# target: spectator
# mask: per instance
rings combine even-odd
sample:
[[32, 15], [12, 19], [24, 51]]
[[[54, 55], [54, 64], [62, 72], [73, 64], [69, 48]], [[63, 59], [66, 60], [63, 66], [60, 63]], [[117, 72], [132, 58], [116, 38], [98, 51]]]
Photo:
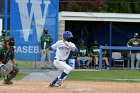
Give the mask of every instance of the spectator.
[[105, 50], [103, 50], [102, 55], [103, 58], [101, 59], [105, 62], [106, 66], [106, 67], [104, 68], [109, 69], [109, 63], [107, 55], [108, 55], [107, 51]]
[[0, 37], [0, 45], [3, 45], [4, 39], [6, 38], [6, 34], [4, 30], [1, 31], [2, 35]]
[[44, 31], [40, 39], [41, 39], [41, 60], [40, 65], [43, 70], [44, 68], [44, 62], [47, 54], [48, 62], [47, 60], [47, 65], [48, 69], [51, 69], [51, 63], [50, 56], [51, 54], [49, 50], [46, 54], [46, 52], [44, 50], [48, 48], [49, 46], [50, 48], [50, 46], [53, 41], [53, 40], [49, 34], [48, 36], [48, 29], [44, 29]]
[[[132, 50], [134, 51], [130, 51], [131, 59], [131, 69], [134, 70], [135, 68], [135, 57], [137, 61], [136, 64], [136, 68], [138, 71], [140, 64], [140, 50]], [[138, 36], [138, 33], [134, 33], [134, 37], [127, 42], [127, 46], [130, 47], [140, 47], [140, 40]]]
[[[97, 70], [99, 66], [98, 61], [99, 63], [99, 45], [97, 41], [94, 41], [90, 49], [90, 56], [91, 56], [93, 61], [94, 61], [95, 67]], [[109, 69], [109, 64], [107, 56], [107, 52], [104, 50], [102, 54], [103, 58], [102, 59], [106, 64], [106, 69]]]
[[[83, 40], [82, 41], [81, 39], [80, 44], [78, 47], [78, 54], [77, 61], [79, 68], [82, 60], [83, 63], [84, 65], [84, 68], [88, 68], [88, 67], [92, 60], [90, 57], [90, 55], [88, 49], [88, 48], [85, 44]], [[86, 62], [86, 63], [85, 64], [85, 62]]]

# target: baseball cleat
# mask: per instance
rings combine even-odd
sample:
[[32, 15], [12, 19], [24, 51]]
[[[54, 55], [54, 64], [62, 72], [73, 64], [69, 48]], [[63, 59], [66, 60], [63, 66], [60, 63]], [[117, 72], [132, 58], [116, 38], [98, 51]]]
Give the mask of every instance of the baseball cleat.
[[49, 87], [59, 87], [59, 85], [57, 84], [52, 84], [50, 83]]
[[59, 79], [57, 83], [60, 87], [61, 86], [62, 80], [63, 79]]
[[11, 81], [5, 81], [4, 79], [3, 84], [6, 84], [9, 85], [14, 83]]

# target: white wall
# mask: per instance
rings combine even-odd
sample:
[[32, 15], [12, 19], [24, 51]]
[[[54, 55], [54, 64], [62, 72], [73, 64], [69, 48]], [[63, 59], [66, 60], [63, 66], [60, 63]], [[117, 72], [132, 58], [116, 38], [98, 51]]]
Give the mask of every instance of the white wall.
[[1, 36], [2, 27], [3, 27], [2, 23], [2, 19], [0, 19], [0, 34]]
[[118, 22], [140, 22], [140, 14], [135, 14], [121, 13], [103, 13], [89, 12], [72, 12], [62, 11], [60, 12], [59, 13], [59, 21], [64, 20], [69, 20], [73, 21], [71, 20], [76, 21], [76, 20], [81, 21], [107, 21], [111, 22], [109, 21]]
[[63, 21], [59, 21], [59, 25], [57, 26], [59, 26], [58, 31], [58, 38], [59, 40], [63, 39], [63, 34], [65, 30], [65, 21], [61, 20]]

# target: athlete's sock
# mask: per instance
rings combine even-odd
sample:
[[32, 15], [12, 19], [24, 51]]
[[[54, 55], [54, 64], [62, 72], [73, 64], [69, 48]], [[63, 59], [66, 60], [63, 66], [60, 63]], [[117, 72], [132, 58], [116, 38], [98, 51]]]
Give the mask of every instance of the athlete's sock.
[[59, 79], [63, 79], [67, 74], [64, 72], [63, 71]]
[[56, 82], [60, 79], [57, 77], [52, 83], [52, 84], [56, 84]]

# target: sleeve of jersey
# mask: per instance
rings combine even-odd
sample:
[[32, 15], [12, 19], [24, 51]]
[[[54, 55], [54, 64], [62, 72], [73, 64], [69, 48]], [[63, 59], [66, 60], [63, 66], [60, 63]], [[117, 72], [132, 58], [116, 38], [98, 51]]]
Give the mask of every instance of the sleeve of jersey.
[[131, 46], [132, 45], [131, 41], [133, 40], [129, 40], [127, 43], [127, 46]]
[[73, 51], [77, 53], [78, 52], [78, 48], [74, 45], [76, 44], [70, 43], [70, 46], [75, 47], [75, 51]]
[[43, 40], [42, 35], [40, 38], [42, 44]]
[[48, 48], [51, 50], [56, 50], [58, 46], [59, 43], [57, 42]]

